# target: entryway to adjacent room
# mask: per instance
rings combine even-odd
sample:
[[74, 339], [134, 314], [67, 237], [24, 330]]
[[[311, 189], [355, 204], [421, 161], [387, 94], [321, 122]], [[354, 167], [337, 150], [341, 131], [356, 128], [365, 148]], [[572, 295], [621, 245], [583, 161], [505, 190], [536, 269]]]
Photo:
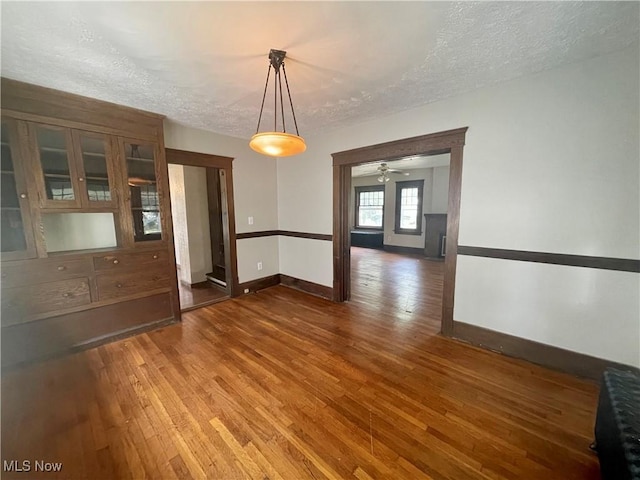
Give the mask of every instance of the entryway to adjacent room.
[[370, 305], [404, 320], [420, 319], [423, 324], [430, 326], [432, 333], [438, 333], [440, 329], [446, 239], [450, 154], [446, 153], [437, 155], [420, 155], [356, 165], [351, 168], [350, 222], [351, 290], [351, 301]]
[[232, 280], [236, 269], [235, 260], [235, 241], [231, 242], [231, 232], [228, 224], [233, 221], [233, 201], [231, 176], [231, 158], [167, 149], [172, 218], [181, 310], [185, 311], [218, 302], [230, 298], [233, 290]]
[[[341, 302], [349, 300], [354, 292], [352, 284], [351, 253], [352, 207], [354, 203], [350, 201], [353, 194], [352, 183], [352, 169], [368, 163], [379, 162], [379, 163], [419, 156], [436, 156], [449, 153], [449, 172], [446, 219], [446, 232], [442, 239], [438, 238], [438, 246], [445, 257], [443, 266], [440, 326], [439, 331], [446, 336], [453, 335], [454, 324], [453, 317], [453, 305], [455, 285], [460, 207], [461, 176], [466, 127], [456, 129], [333, 153], [333, 248], [334, 272], [333, 297], [334, 301]], [[394, 218], [395, 233], [403, 232], [412, 226], [396, 208]], [[398, 202], [402, 203], [402, 195], [406, 192], [407, 200], [414, 195], [415, 186], [406, 184], [406, 188], [401, 188]], [[381, 171], [382, 183], [386, 183], [386, 173]], [[422, 217], [414, 214], [415, 222], [422, 222]], [[425, 249], [429, 247], [425, 238]], [[419, 205], [419, 201], [410, 202]]]

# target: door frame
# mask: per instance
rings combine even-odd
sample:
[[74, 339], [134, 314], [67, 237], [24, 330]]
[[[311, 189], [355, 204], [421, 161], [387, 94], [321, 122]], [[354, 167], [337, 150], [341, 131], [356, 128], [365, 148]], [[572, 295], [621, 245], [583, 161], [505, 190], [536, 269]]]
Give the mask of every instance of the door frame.
[[223, 217], [222, 221], [225, 253], [225, 274], [228, 293], [231, 298], [239, 295], [239, 285], [238, 276], [234, 201], [232, 164], [233, 158], [211, 154], [206, 154], [175, 149], [165, 148], [167, 164], [175, 164], [218, 169], [224, 180], [221, 184], [221, 198]]
[[450, 130], [333, 153], [333, 288], [333, 301], [342, 302], [349, 300], [351, 291], [350, 258], [350, 241], [349, 208], [351, 184], [351, 167], [367, 163], [396, 160], [401, 158], [419, 155], [427, 155], [450, 154], [450, 167], [447, 216], [447, 233], [443, 291], [441, 333], [447, 336], [453, 335], [453, 313], [458, 241], [463, 152], [467, 127]]

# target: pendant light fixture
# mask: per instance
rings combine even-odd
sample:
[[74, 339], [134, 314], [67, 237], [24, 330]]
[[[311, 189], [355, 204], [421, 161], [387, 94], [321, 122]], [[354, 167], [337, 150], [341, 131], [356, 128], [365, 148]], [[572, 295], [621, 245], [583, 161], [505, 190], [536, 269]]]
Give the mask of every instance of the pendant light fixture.
[[[256, 133], [251, 139], [249, 144], [252, 149], [262, 154], [277, 157], [291, 156], [306, 151], [306, 145], [303, 138], [299, 136], [298, 128], [292, 101], [284, 63], [286, 51], [271, 49], [269, 55], [269, 66]], [[270, 75], [272, 67], [274, 71], [274, 126], [273, 131], [259, 133], [261, 120], [269, 82]], [[283, 96], [282, 91], [281, 72], [283, 73], [296, 134], [286, 133]], [[281, 115], [282, 131], [278, 131], [278, 112], [279, 108]]]

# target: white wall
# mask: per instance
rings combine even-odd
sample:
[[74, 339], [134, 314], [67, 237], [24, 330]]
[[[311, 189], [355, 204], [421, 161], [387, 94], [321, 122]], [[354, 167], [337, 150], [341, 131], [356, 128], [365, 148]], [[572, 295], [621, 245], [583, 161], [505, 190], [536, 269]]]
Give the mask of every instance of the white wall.
[[305, 239], [293, 237], [279, 236], [278, 241], [280, 252], [280, 273], [296, 278], [305, 280], [322, 285], [327, 276], [333, 276], [333, 262], [326, 262], [318, 265], [316, 259], [311, 255], [320, 255], [324, 258], [331, 258], [333, 249], [332, 242], [312, 239]]
[[612, 359], [626, 364], [639, 365], [639, 319], [640, 311], [638, 274], [634, 273], [494, 259], [466, 256], [459, 256], [456, 283], [456, 299], [459, 295], [464, 300], [455, 304], [455, 318], [487, 328], [578, 352]]
[[[332, 227], [332, 153], [393, 140], [468, 126], [463, 166], [459, 241], [461, 245], [609, 257], [640, 259], [639, 85], [639, 50], [637, 45], [623, 51], [496, 85], [391, 116], [307, 138], [308, 151], [297, 157], [278, 159], [278, 207], [280, 228], [330, 234]], [[454, 319], [607, 359], [640, 365], [639, 275], [539, 264], [532, 280], [521, 263], [495, 259], [478, 259], [460, 256], [458, 261]], [[304, 264], [297, 277], [332, 286], [331, 251], [309, 240], [303, 250], [280, 250], [280, 265]], [[487, 269], [503, 275], [492, 287], [491, 299], [483, 303], [472, 292], [474, 286], [486, 289]], [[560, 267], [572, 281], [556, 283], [553, 291], [544, 284]], [[576, 285], [589, 281], [595, 286], [587, 296], [576, 290]], [[626, 293], [613, 298], [606, 285], [615, 276], [614, 286]], [[613, 342], [593, 342], [592, 337], [613, 338]], [[570, 327], [582, 324], [584, 335]]]
[[432, 185], [432, 192], [431, 199], [432, 199], [430, 211], [424, 213], [447, 214], [448, 204], [449, 176], [450, 166], [441, 166], [433, 168]]
[[212, 262], [211, 243], [207, 189], [206, 171], [205, 167], [184, 166], [184, 184], [188, 238], [188, 243], [190, 270], [190, 283], [192, 284], [206, 281], [206, 274], [212, 272]]
[[[396, 182], [401, 181], [424, 180], [422, 215], [429, 213], [446, 213], [448, 196], [449, 166], [422, 169], [408, 169], [404, 170], [410, 176], [400, 176], [392, 175], [392, 179], [385, 184], [384, 227], [384, 245], [418, 248], [423, 249], [425, 244], [425, 233], [424, 217], [422, 217], [422, 235], [406, 235], [394, 233], [395, 228]], [[351, 227], [355, 229], [355, 186], [362, 186], [381, 185], [377, 180], [378, 175], [362, 177], [353, 177], [352, 182], [350, 212]]]
[[186, 209], [186, 200], [184, 178], [184, 168], [182, 165], [168, 164], [168, 170], [173, 230], [174, 238], [174, 246], [176, 258], [176, 263], [180, 267], [178, 271], [179, 280], [187, 284], [191, 284], [191, 276], [188, 233]]
[[[239, 259], [242, 258], [242, 262], [239, 261], [239, 278], [249, 280], [268, 276], [280, 273], [278, 240], [278, 236], [268, 236], [239, 240], [237, 243], [237, 255]], [[258, 263], [262, 263], [262, 270], [257, 269]]]
[[[228, 136], [183, 126], [166, 120], [164, 126], [165, 146], [168, 148], [233, 157], [233, 175], [236, 233], [257, 231], [274, 230], [278, 229], [276, 160], [253, 152], [248, 145], [248, 140]], [[271, 236], [252, 239], [237, 240], [239, 282], [244, 282], [278, 273], [278, 246]], [[255, 257], [263, 260], [263, 270], [258, 272]], [[254, 222], [253, 226], [248, 224], [248, 216], [253, 216]]]

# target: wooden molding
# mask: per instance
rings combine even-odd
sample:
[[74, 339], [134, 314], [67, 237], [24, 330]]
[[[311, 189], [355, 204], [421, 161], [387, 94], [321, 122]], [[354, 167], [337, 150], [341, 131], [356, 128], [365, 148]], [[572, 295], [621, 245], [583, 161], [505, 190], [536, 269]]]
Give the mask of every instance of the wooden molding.
[[254, 292], [278, 285], [282, 285], [308, 293], [317, 296], [331, 300], [333, 296], [332, 288], [286, 275], [282, 274], [277, 274], [245, 282], [239, 285], [239, 290], [240, 294], [244, 294], [246, 289], [250, 292]]
[[233, 158], [229, 157], [181, 150], [176, 149], [166, 148], [165, 151], [166, 153], [167, 163], [177, 164], [191, 166], [208, 167], [223, 169], [232, 167]]
[[299, 290], [320, 297], [331, 300], [333, 296], [333, 291], [331, 287], [329, 287], [304, 280], [299, 279], [282, 274], [280, 274], [280, 283], [285, 286]]
[[[411, 235], [422, 235], [423, 230], [422, 227], [423, 215], [422, 211], [423, 207], [424, 189], [424, 179], [417, 180], [397, 181], [396, 180], [395, 185], [396, 190], [395, 194], [394, 223], [394, 234]], [[418, 188], [418, 208], [416, 220], [416, 229], [405, 229], [401, 228], [401, 212], [402, 202], [401, 197], [403, 188]]]
[[556, 370], [589, 379], [599, 381], [604, 370], [609, 367], [613, 367], [624, 370], [632, 367], [615, 362], [598, 358], [572, 351], [499, 332], [466, 323], [455, 321], [453, 325], [453, 338], [460, 340], [510, 356], [521, 359]]
[[237, 260], [237, 254], [235, 224], [235, 207], [233, 187], [233, 173], [232, 164], [233, 158], [216, 155], [173, 149], [165, 149], [167, 163], [219, 169], [221, 177], [220, 191], [221, 195], [221, 209], [228, 214], [223, 216], [223, 229], [225, 260], [227, 291], [232, 297], [240, 295], [242, 291], [239, 287]]
[[267, 231], [259, 231], [253, 232], [237, 233], [235, 238], [239, 239], [258, 238], [262, 237], [275, 236], [279, 235], [279, 230], [269, 230]]
[[135, 135], [136, 138], [154, 141], [162, 141], [163, 115], [144, 111], [108, 102], [8, 79], [1, 78], [1, 96], [2, 114], [19, 119], [47, 123], [62, 126], [111, 134], [128, 136]]
[[310, 239], [328, 241], [332, 241], [334, 235], [328, 234], [321, 234], [301, 232], [278, 230], [269, 230], [267, 231], [249, 232], [236, 234], [236, 238], [239, 239], [255, 238], [273, 236], [286, 236], [290, 237]]
[[[355, 186], [354, 189], [354, 205], [352, 206], [354, 211], [353, 224], [353, 230], [376, 231], [383, 232], [384, 228], [385, 215], [384, 200], [386, 193], [386, 189], [384, 184], [379, 184], [377, 185]], [[359, 225], [359, 214], [361, 193], [365, 193], [368, 192], [382, 192], [383, 199], [382, 212], [381, 226], [377, 227], [363, 226]]]
[[466, 131], [468, 127], [450, 130], [373, 145], [332, 154], [334, 166], [359, 164], [387, 160], [407, 156], [428, 154], [432, 155], [448, 153], [452, 146], [460, 146], [464, 145]]
[[447, 216], [447, 234], [443, 292], [441, 332], [449, 337], [453, 331], [453, 312], [458, 241], [463, 152], [467, 127], [456, 129], [394, 141], [332, 154], [333, 160], [333, 256], [334, 264], [333, 299], [337, 302], [348, 301], [350, 294], [350, 240], [349, 207], [351, 191], [351, 168], [356, 165], [378, 161], [388, 161], [410, 155], [432, 155], [450, 153], [450, 167]]
[[279, 230], [279, 235], [284, 236], [299, 238], [328, 241], [332, 241], [334, 235], [330, 234], [321, 234], [300, 232], [288, 231], [283, 230]]
[[602, 269], [640, 273], [640, 260], [616, 258], [561, 254], [540, 252], [502, 249], [467, 246], [458, 246], [458, 253], [462, 255], [474, 256], [540, 263]]
[[349, 203], [351, 192], [351, 166], [347, 165], [333, 166], [333, 231], [334, 235], [333, 246], [333, 301], [338, 302], [347, 301], [350, 297], [350, 277], [351, 263], [350, 248], [351, 244], [349, 210]]
[[246, 289], [250, 292], [256, 292], [263, 289], [278, 285], [280, 284], [280, 274], [276, 274], [270, 276], [257, 279], [242, 283], [238, 285], [239, 294], [244, 294]]

